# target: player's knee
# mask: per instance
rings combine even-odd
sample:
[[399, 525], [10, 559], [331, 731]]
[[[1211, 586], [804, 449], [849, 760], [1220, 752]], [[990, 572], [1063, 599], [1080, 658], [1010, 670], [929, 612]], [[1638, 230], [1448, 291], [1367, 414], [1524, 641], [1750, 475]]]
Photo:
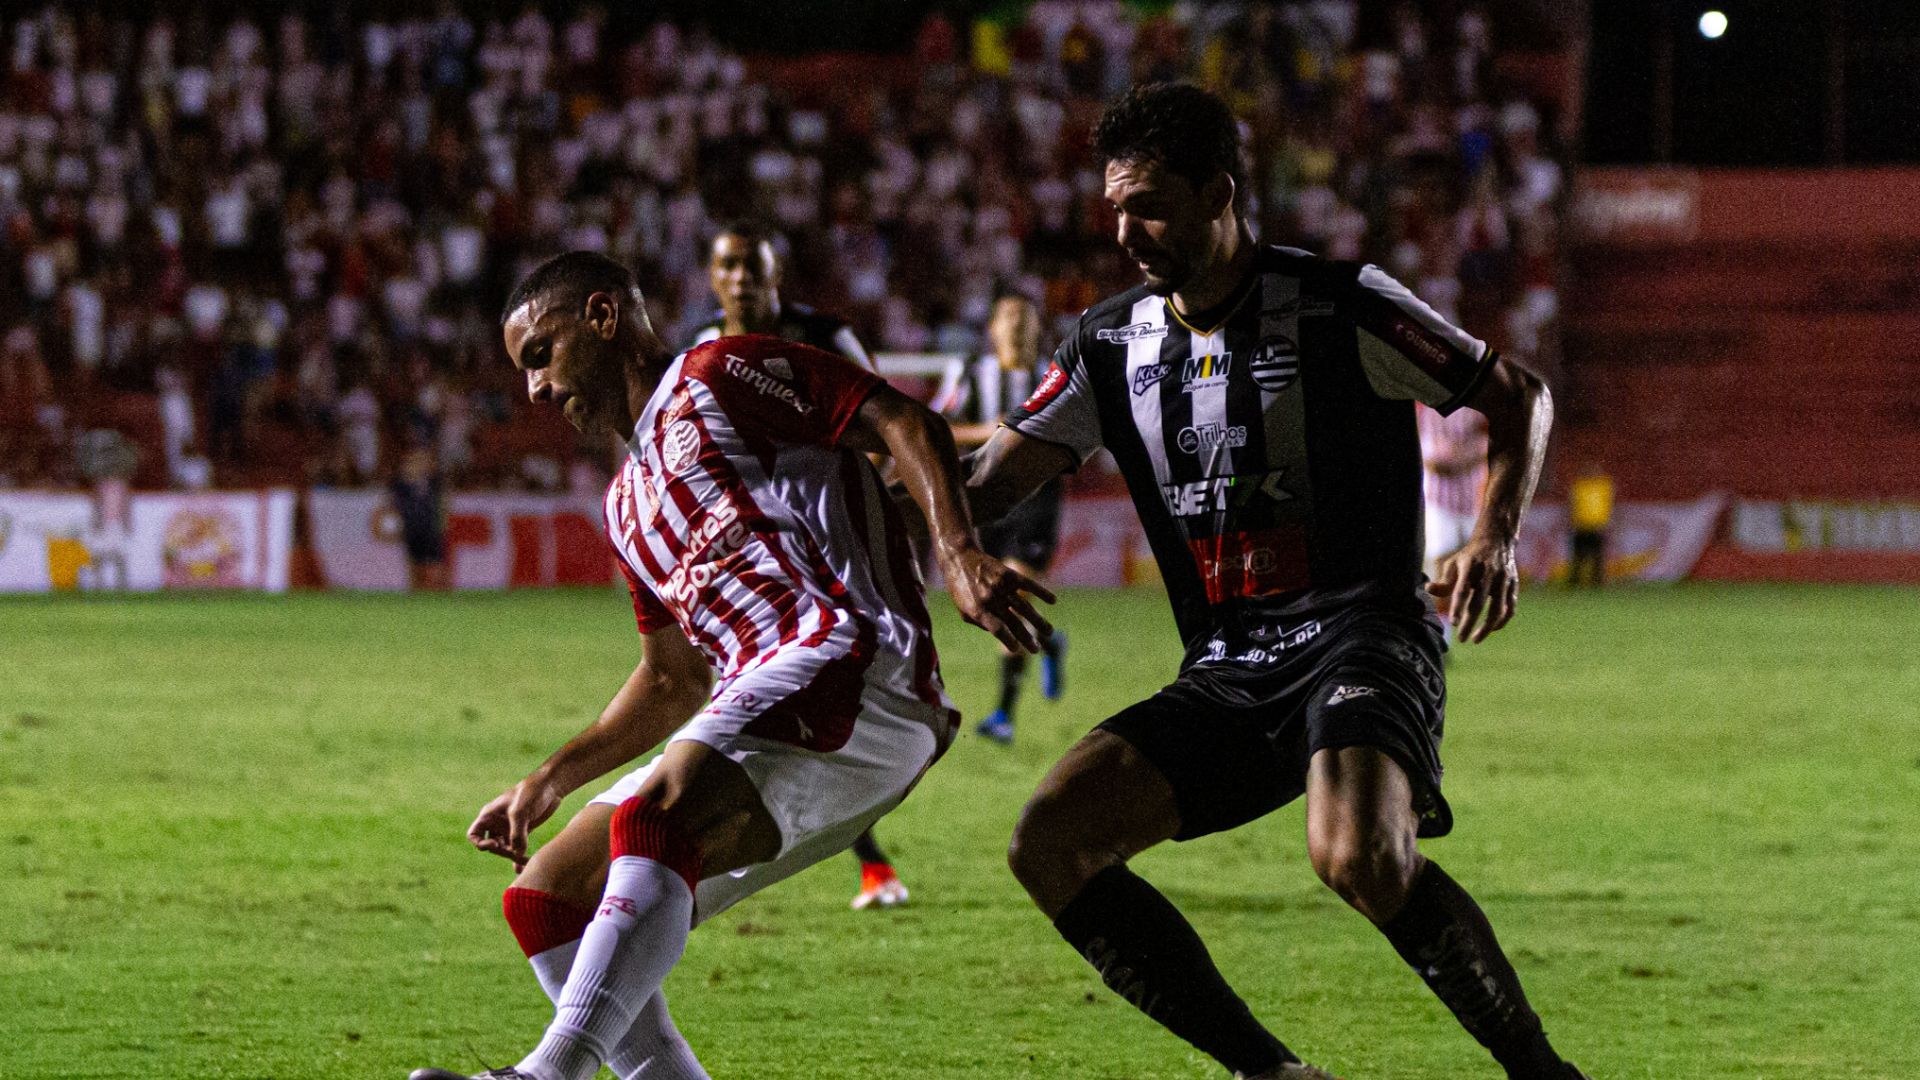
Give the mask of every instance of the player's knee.
[[1351, 829], [1310, 839], [1309, 854], [1316, 873], [1327, 886], [1376, 923], [1390, 919], [1403, 905], [1420, 857], [1409, 841], [1389, 831], [1367, 832]]
[[1069, 818], [1059, 800], [1043, 792], [1035, 795], [1024, 808], [1009, 843], [1008, 864], [1015, 877], [1031, 892], [1046, 888], [1061, 878], [1073, 876], [1076, 848], [1069, 825]]
[[609, 829], [610, 856], [614, 859], [630, 856], [654, 860], [675, 871], [693, 888], [700, 880], [703, 854], [699, 835], [677, 801], [668, 796], [659, 798], [638, 795], [623, 801], [613, 814]]

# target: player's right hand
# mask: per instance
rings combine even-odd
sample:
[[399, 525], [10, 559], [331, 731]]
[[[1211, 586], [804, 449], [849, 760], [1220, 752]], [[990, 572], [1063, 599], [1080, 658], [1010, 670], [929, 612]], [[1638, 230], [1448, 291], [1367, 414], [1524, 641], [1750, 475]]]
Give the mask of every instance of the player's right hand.
[[1056, 602], [1056, 596], [1043, 586], [976, 547], [952, 553], [941, 559], [941, 569], [954, 602], [964, 620], [992, 634], [1011, 652], [1040, 653], [1041, 643], [1052, 635], [1052, 625], [1028, 601], [1029, 594], [1050, 604]]
[[550, 817], [558, 808], [564, 795], [550, 785], [529, 777], [486, 804], [474, 820], [467, 833], [468, 840], [481, 851], [499, 855], [513, 862], [517, 871], [526, 865], [528, 838], [531, 832]]

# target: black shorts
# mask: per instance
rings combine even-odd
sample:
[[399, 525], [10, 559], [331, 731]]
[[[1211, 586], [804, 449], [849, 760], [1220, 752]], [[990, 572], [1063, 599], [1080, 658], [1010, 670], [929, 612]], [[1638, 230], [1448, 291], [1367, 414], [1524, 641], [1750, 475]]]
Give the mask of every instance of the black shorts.
[[1063, 495], [1061, 484], [1056, 480], [1046, 485], [999, 520], [981, 529], [980, 538], [983, 549], [998, 558], [1017, 560], [1043, 574], [1049, 569], [1056, 550]]
[[1173, 789], [1182, 820], [1176, 841], [1229, 830], [1268, 814], [1304, 794], [1308, 762], [1316, 751], [1358, 745], [1379, 748], [1403, 768], [1412, 784], [1420, 837], [1442, 836], [1452, 829], [1452, 813], [1440, 789], [1442, 770], [1438, 754], [1444, 719], [1445, 691], [1441, 630], [1417, 616], [1357, 607], [1326, 618], [1283, 628], [1260, 656], [1198, 661], [1160, 692], [1097, 725], [1127, 740], [1161, 771]]

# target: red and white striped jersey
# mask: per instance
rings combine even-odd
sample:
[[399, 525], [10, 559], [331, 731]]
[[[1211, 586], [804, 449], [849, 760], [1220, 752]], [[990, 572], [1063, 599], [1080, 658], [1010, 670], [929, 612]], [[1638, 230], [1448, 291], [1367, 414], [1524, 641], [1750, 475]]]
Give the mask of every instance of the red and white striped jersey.
[[637, 421], [626, 460], [607, 493], [605, 522], [631, 590], [642, 633], [676, 622], [720, 675], [708, 712], [735, 712], [750, 733], [824, 752], [844, 745], [867, 692], [889, 694], [896, 707], [922, 711], [935, 726], [958, 720], [942, 687], [922, 583], [897, 512], [867, 457], [838, 443], [860, 406], [883, 381], [838, 355], [772, 336], [746, 335], [704, 342], [674, 360]]
[[1487, 435], [1484, 417], [1471, 409], [1461, 409], [1447, 416], [1423, 405], [1416, 407], [1424, 475], [1424, 498], [1428, 505], [1464, 517], [1477, 517], [1487, 477]]

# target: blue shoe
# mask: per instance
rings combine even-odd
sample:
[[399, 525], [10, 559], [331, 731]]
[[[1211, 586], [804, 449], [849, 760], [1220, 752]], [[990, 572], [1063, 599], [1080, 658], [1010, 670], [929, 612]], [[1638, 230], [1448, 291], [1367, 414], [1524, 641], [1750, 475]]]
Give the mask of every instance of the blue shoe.
[[1067, 648], [1067, 635], [1063, 629], [1055, 629], [1052, 640], [1055, 651], [1051, 654], [1043, 653], [1041, 659], [1041, 690], [1044, 698], [1048, 700], [1059, 700], [1064, 692], [1064, 661]]
[[1002, 744], [1010, 744], [1014, 737], [1014, 725], [1012, 720], [1003, 710], [996, 710], [980, 721], [975, 730], [978, 735]]

